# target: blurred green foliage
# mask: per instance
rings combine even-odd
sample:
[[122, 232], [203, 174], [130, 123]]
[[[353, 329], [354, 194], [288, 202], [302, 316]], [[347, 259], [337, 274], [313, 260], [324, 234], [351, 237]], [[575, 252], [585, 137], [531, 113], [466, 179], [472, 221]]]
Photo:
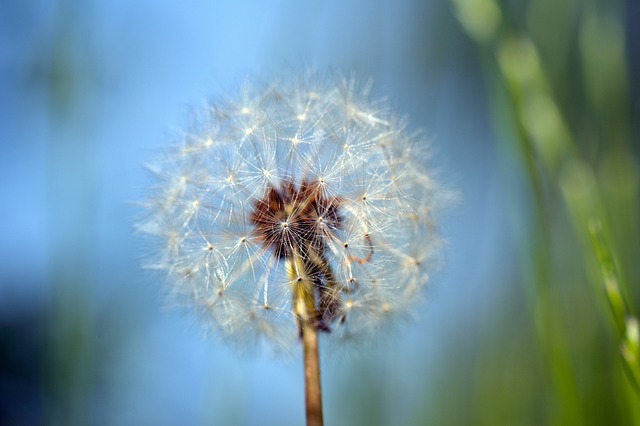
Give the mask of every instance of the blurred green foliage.
[[488, 324], [480, 329], [475, 350], [467, 353], [470, 342], [459, 343], [460, 352], [440, 375], [437, 386], [446, 389], [427, 406], [424, 417], [434, 424], [538, 425], [640, 424], [640, 360], [637, 312], [640, 296], [637, 284], [640, 280], [639, 176], [638, 159], [633, 140], [623, 2], [613, 1], [545, 0], [518, 2], [487, 0], [451, 0], [464, 32], [478, 45], [482, 58], [490, 106], [505, 168], [522, 179], [522, 186], [506, 184], [523, 202], [510, 207], [520, 262], [517, 272], [498, 274], [510, 305], [497, 308]]

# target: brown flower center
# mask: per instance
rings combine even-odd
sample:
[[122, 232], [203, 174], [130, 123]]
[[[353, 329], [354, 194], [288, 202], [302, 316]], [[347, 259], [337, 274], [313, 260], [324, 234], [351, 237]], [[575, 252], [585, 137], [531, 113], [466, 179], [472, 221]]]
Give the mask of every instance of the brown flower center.
[[278, 259], [282, 259], [294, 256], [309, 257], [312, 253], [323, 257], [326, 249], [327, 239], [335, 238], [335, 232], [342, 227], [343, 220], [340, 215], [339, 209], [341, 201], [336, 197], [328, 197], [322, 184], [317, 181], [303, 180], [298, 188], [292, 181], [284, 182], [279, 188], [269, 187], [263, 197], [255, 202], [252, 214], [250, 218], [255, 227], [254, 233], [264, 246], [270, 248]]

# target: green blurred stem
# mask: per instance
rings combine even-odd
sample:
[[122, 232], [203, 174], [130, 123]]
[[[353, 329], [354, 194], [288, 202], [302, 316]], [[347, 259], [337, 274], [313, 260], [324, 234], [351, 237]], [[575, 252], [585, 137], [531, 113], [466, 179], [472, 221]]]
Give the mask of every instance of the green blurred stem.
[[[475, 38], [482, 50], [485, 57], [485, 65], [491, 70], [498, 71], [499, 79], [495, 88], [504, 90], [506, 101], [512, 111], [518, 143], [534, 195], [536, 218], [541, 232], [532, 235], [534, 287], [537, 296], [534, 300], [534, 315], [539, 342], [549, 359], [554, 360], [549, 365], [551, 373], [561, 400], [565, 402], [560, 413], [560, 422], [566, 424], [579, 424], [583, 422], [580, 406], [580, 398], [577, 387], [576, 376], [571, 359], [569, 344], [564, 338], [566, 326], [558, 315], [559, 309], [554, 303], [551, 270], [552, 260], [550, 235], [551, 230], [547, 213], [550, 209], [553, 199], [549, 200], [545, 193], [547, 189], [544, 173], [546, 164], [538, 162], [540, 147], [525, 124], [525, 106], [529, 96], [534, 88], [547, 92], [542, 70], [538, 66], [538, 58], [533, 44], [523, 38], [521, 43], [506, 29], [500, 18], [502, 15], [498, 5], [490, 1], [496, 8], [496, 19], [490, 33], [481, 39], [466, 25], [468, 34]], [[463, 8], [470, 3], [462, 1], [457, 5]], [[543, 160], [554, 156], [542, 156]], [[523, 67], [523, 63], [529, 66]]]
[[537, 296], [533, 300], [534, 316], [539, 343], [549, 358], [553, 360], [549, 365], [558, 394], [565, 403], [561, 415], [562, 422], [574, 423], [583, 421], [579, 408], [580, 404], [576, 381], [570, 354], [569, 344], [564, 338], [565, 326], [557, 315], [558, 309], [554, 302], [551, 285], [551, 267], [552, 261], [550, 249], [551, 245], [550, 239], [551, 231], [547, 211], [551, 211], [550, 204], [545, 194], [545, 185], [543, 172], [536, 160], [536, 147], [521, 118], [524, 100], [521, 88], [500, 69], [507, 102], [514, 116], [517, 138], [535, 201], [535, 215], [540, 231], [532, 235], [534, 287]]

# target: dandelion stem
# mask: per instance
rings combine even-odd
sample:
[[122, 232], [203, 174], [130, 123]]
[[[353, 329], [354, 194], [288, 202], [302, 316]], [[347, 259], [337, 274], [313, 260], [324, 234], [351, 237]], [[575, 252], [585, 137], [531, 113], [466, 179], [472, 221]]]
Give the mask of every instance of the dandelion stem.
[[318, 332], [317, 327], [308, 320], [302, 329], [302, 335], [304, 350], [305, 393], [306, 411], [306, 420], [308, 426], [323, 426], [322, 398], [321, 391], [318, 339]]
[[313, 281], [309, 276], [309, 263], [297, 252], [294, 256], [287, 258], [286, 266], [292, 289], [292, 307], [297, 319], [300, 336], [303, 344], [304, 363], [306, 418], [308, 426], [323, 426], [323, 421], [321, 388], [320, 381], [320, 370], [318, 340], [318, 313], [314, 296], [315, 290]]

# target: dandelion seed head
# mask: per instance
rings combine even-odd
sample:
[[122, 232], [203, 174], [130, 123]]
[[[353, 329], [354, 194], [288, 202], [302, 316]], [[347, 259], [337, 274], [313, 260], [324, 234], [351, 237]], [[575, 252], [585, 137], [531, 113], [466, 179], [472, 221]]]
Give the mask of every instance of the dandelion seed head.
[[244, 86], [237, 98], [224, 102], [210, 102], [192, 112], [190, 128], [176, 138], [174, 147], [149, 168], [157, 178], [145, 204], [147, 217], [137, 227], [152, 238], [157, 249], [147, 264], [166, 273], [171, 299], [196, 311], [205, 328], [241, 345], [255, 345], [262, 339], [282, 349], [294, 346], [298, 336], [296, 323], [300, 315], [292, 299], [298, 282], [312, 283], [312, 306], [326, 338], [340, 342], [366, 340], [380, 331], [383, 325], [403, 317], [419, 299], [441, 245], [433, 214], [442, 198], [442, 192], [425, 163], [423, 139], [406, 131], [406, 122], [391, 112], [384, 101], [371, 100], [369, 84], [359, 85], [354, 78], [337, 77], [324, 80], [311, 74], [299, 79], [265, 86]]

